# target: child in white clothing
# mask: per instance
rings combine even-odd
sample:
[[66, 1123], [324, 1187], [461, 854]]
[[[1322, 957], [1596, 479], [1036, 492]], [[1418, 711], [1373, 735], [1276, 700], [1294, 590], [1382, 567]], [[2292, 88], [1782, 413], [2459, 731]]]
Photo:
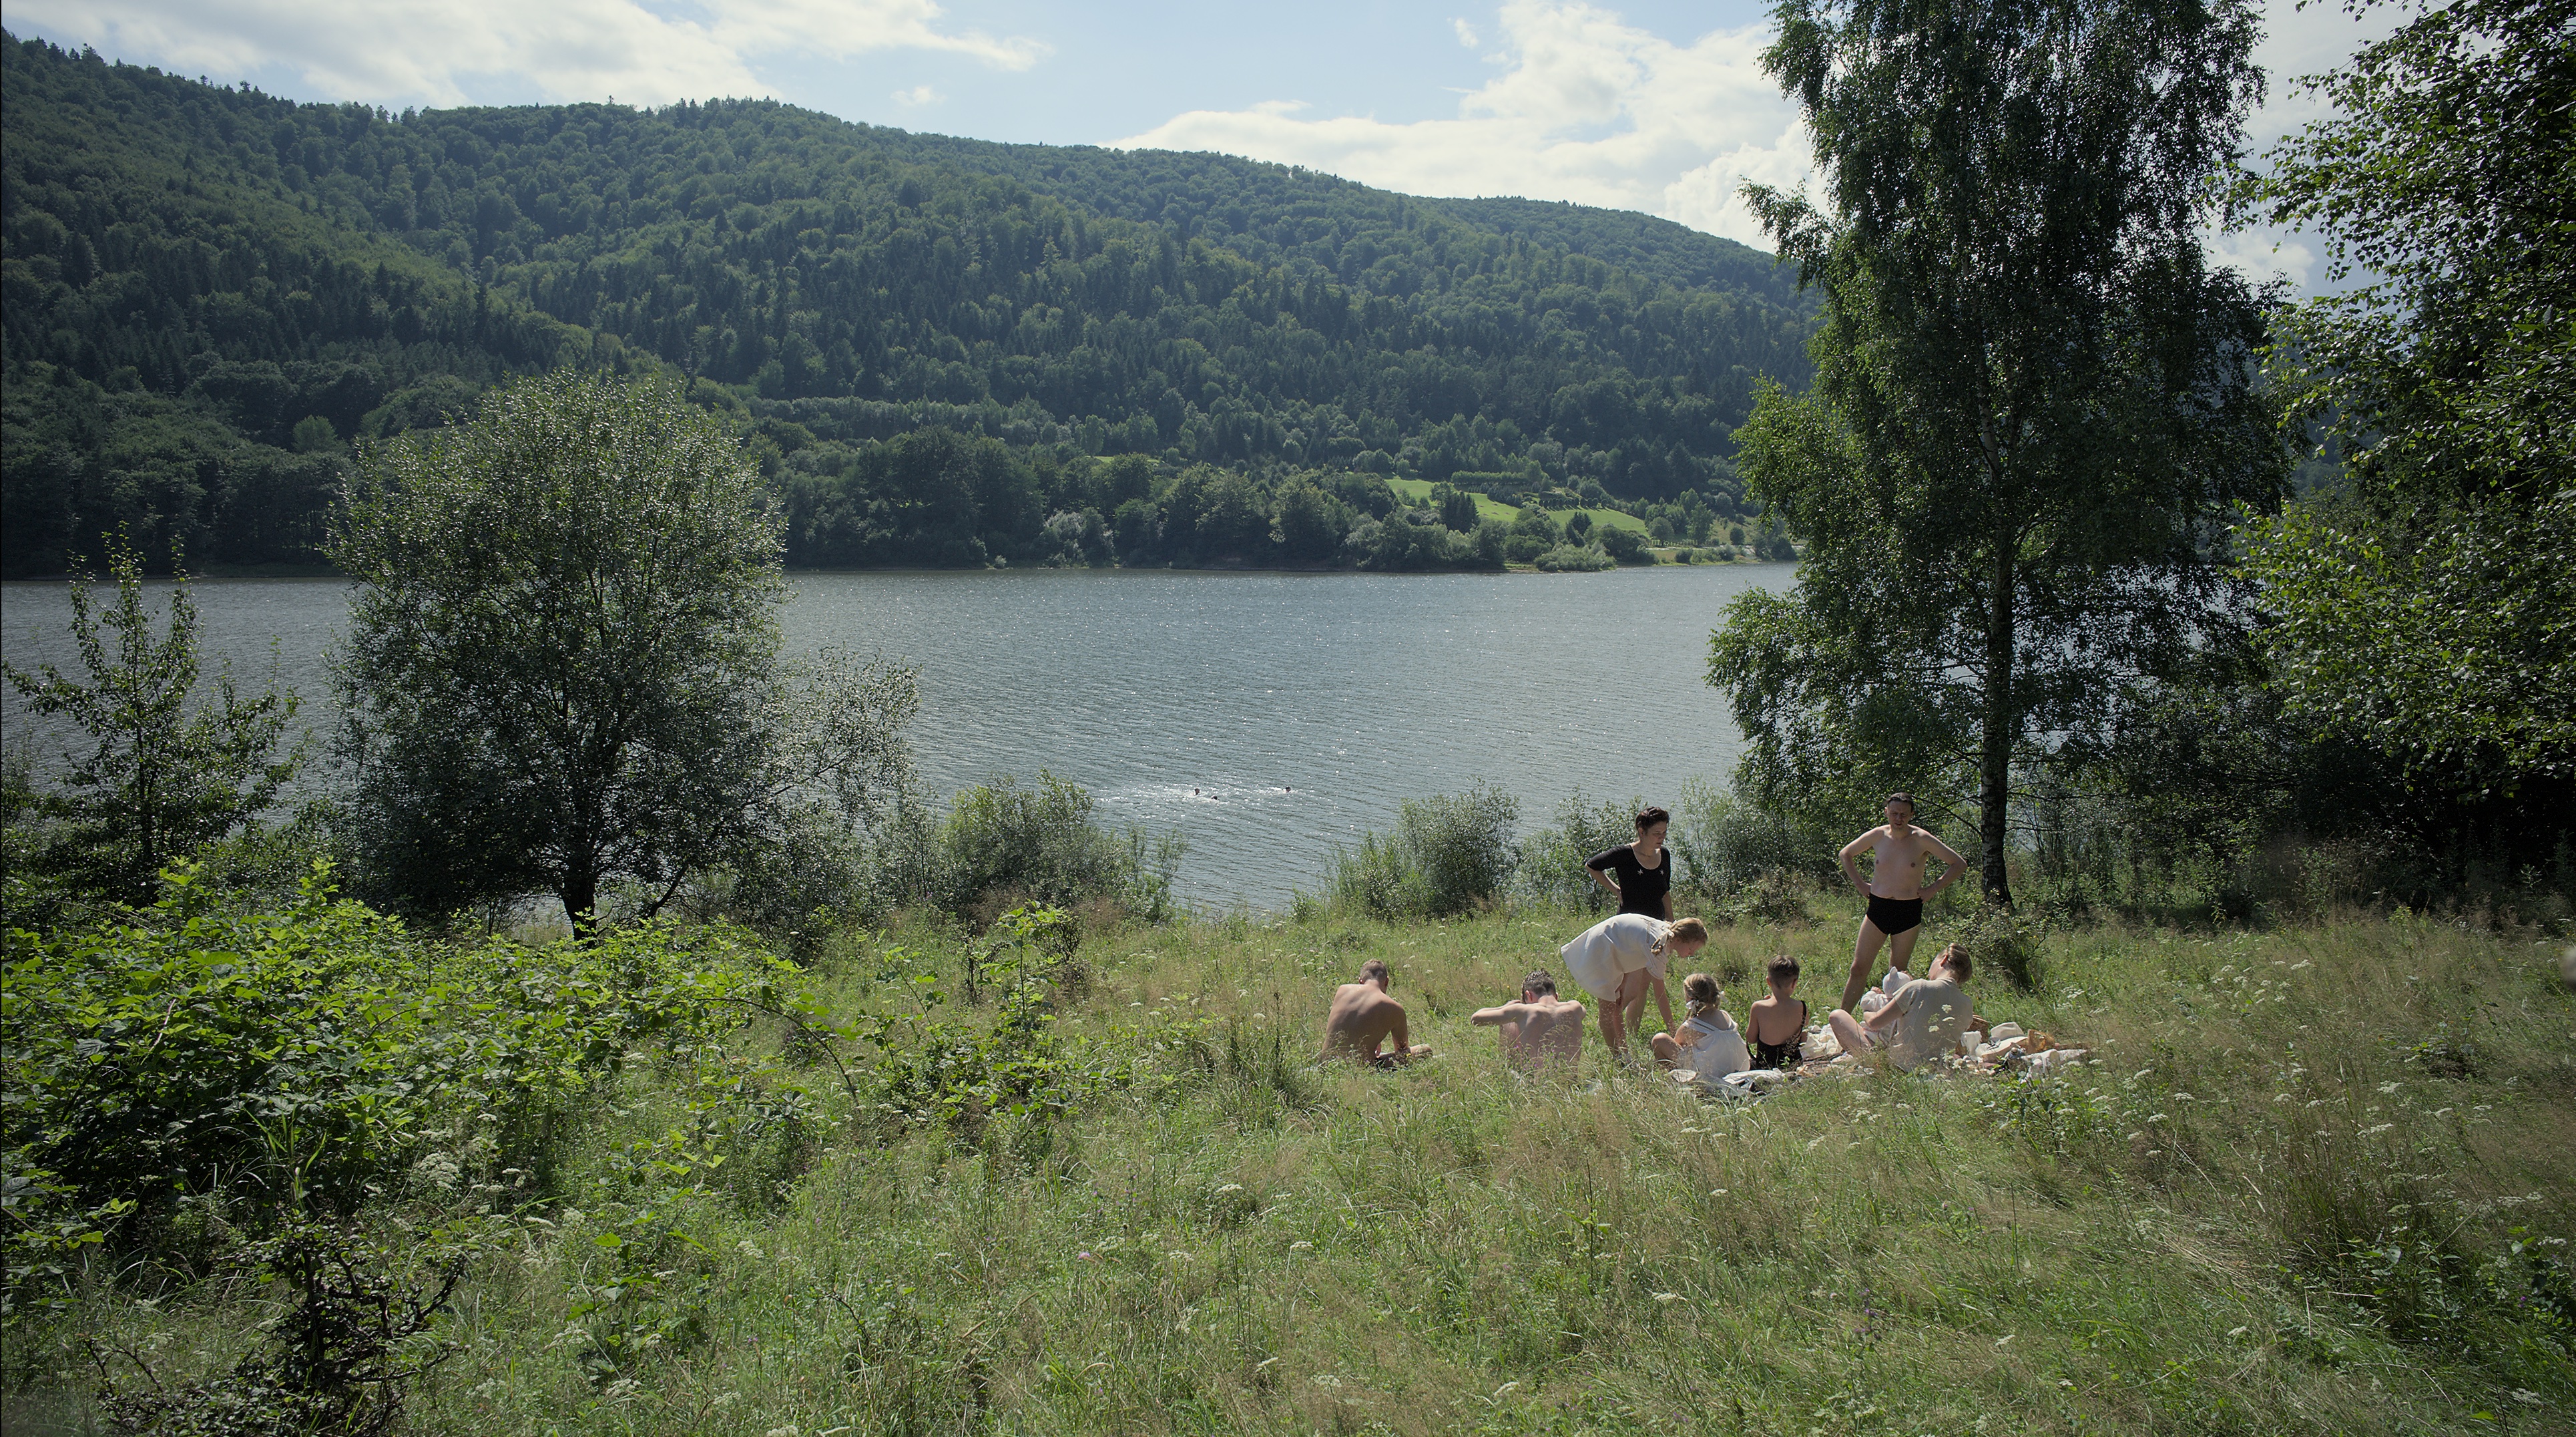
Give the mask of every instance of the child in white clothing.
[[1668, 1034], [1655, 1034], [1649, 1041], [1658, 1063], [1667, 1069], [1692, 1072], [1700, 1082], [1712, 1082], [1729, 1073], [1742, 1071], [1750, 1066], [1750, 1056], [1737, 1025], [1725, 1009], [1722, 991], [1709, 975], [1696, 972], [1685, 979], [1682, 987], [1688, 1016]]

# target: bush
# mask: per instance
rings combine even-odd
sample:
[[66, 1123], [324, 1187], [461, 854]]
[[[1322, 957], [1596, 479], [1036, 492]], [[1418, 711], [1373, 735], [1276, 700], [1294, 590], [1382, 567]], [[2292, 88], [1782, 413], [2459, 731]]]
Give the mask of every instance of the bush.
[[1683, 859], [1687, 885], [1693, 892], [1724, 905], [1738, 890], [1766, 872], [1825, 881], [1835, 876], [1841, 840], [1818, 827], [1713, 786], [1696, 781], [1686, 786], [1678, 804], [1670, 841]]
[[453, 1344], [432, 1332], [464, 1273], [475, 1244], [444, 1238], [394, 1242], [301, 1222], [277, 1236], [252, 1244], [235, 1262], [258, 1282], [295, 1295], [264, 1344], [223, 1374], [173, 1390], [102, 1394], [114, 1431], [204, 1437], [280, 1437], [311, 1432], [373, 1437], [402, 1430], [404, 1386], [453, 1352]]
[[1653, 564], [1656, 560], [1645, 536], [1627, 528], [1604, 525], [1597, 532], [1597, 541], [1605, 552], [1617, 563], [1626, 565]]
[[1518, 814], [1517, 799], [1479, 783], [1464, 793], [1403, 802], [1394, 835], [1365, 834], [1357, 852], [1336, 851], [1331, 886], [1336, 901], [1380, 917], [1440, 917], [1466, 912], [1501, 895], [1517, 864], [1512, 837]]
[[1104, 898], [1138, 916], [1159, 922], [1171, 914], [1171, 886], [1185, 846], [1176, 835], [1150, 839], [1139, 829], [1112, 832], [1094, 822], [1095, 802], [1086, 790], [1041, 771], [1036, 788], [1022, 788], [1012, 779], [966, 788], [953, 797], [946, 819], [934, 821], [916, 808], [898, 817], [879, 855], [878, 891], [891, 902], [923, 902], [959, 918], [988, 918], [1002, 907], [1024, 899], [1065, 908]]
[[1577, 545], [1569, 543], [1559, 545], [1538, 555], [1535, 561], [1537, 567], [1547, 572], [1594, 572], [1607, 570], [1615, 566], [1611, 556], [1597, 545]]
[[269, 914], [213, 911], [187, 872], [177, 874], [161, 904], [132, 921], [41, 936], [12, 931], [0, 1000], [1, 1158], [10, 1199], [8, 1295], [11, 1305], [68, 1287], [85, 1259], [135, 1249], [187, 1249], [219, 1223], [255, 1231], [283, 1219], [350, 1214], [409, 1175], [420, 1188], [548, 1191], [559, 1146], [581, 1129], [583, 1110], [628, 1062], [653, 1050], [709, 1091], [747, 1091], [720, 1038], [777, 1004], [784, 964], [746, 949], [730, 931], [651, 926], [537, 950], [501, 938], [442, 956], [390, 918], [332, 894], [326, 870], [316, 869], [296, 902]]
[[1807, 927], [1815, 921], [1800, 880], [1784, 869], [1772, 868], [1760, 871], [1747, 881], [1737, 885], [1716, 911], [1718, 916], [1730, 923], [1745, 923], [1784, 928]]
[[1978, 977], [1996, 980], [2016, 991], [2030, 993], [2040, 978], [2039, 963], [2045, 946], [2046, 928], [2045, 920], [2009, 909], [1989, 905], [1979, 907], [1953, 941], [1974, 963]]
[[1519, 844], [1516, 881], [1518, 891], [1536, 900], [1595, 913], [1606, 911], [1611, 898], [1583, 865], [1593, 854], [1635, 840], [1634, 816], [1646, 806], [1643, 798], [1632, 798], [1625, 806], [1611, 801], [1589, 807], [1578, 789], [1559, 807], [1553, 825], [1525, 836]]

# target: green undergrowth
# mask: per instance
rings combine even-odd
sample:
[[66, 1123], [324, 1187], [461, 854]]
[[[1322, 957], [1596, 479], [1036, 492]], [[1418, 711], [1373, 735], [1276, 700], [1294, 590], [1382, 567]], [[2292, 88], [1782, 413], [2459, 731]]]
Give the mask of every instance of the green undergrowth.
[[[158, 1185], [51, 1246], [20, 1241], [6, 1354], [10, 1402], [89, 1402], [103, 1380], [148, 1417], [150, 1389], [278, 1379], [282, 1339], [331, 1315], [263, 1251], [360, 1253], [382, 1291], [419, 1304], [460, 1271], [443, 1315], [349, 1348], [408, 1374], [407, 1430], [518, 1433], [1358, 1432], [1919, 1433], [2565, 1431], [2576, 1411], [2569, 1156], [2576, 1151], [2576, 1006], [2555, 975], [2561, 938], [2396, 914], [2257, 931], [1985, 928], [2030, 976], [2027, 993], [1980, 979], [1977, 1005], [2101, 1056], [2064, 1081], [1866, 1076], [1810, 1081], [1747, 1110], [1704, 1106], [1591, 1050], [1571, 1078], [1516, 1077], [1467, 1014], [1509, 996], [1585, 919], [1528, 907], [1433, 923], [1246, 917], [1142, 928], [1017, 909], [978, 938], [926, 924], [834, 941], [800, 974], [718, 938], [672, 931], [622, 940], [623, 963], [345, 928], [329, 948], [424, 964], [433, 981], [381, 984], [352, 1082], [378, 1093], [385, 1050], [412, 1054], [431, 1079], [352, 1108], [315, 1079], [300, 1148], [253, 1124], [202, 1151], [145, 1146]], [[1331, 985], [1382, 957], [1433, 1061], [1384, 1074], [1312, 1062]], [[1820, 1012], [1848, 962], [1846, 913], [1824, 923], [1722, 926], [1702, 959], [1740, 1015], [1773, 951], [1796, 952]], [[112, 1179], [53, 1162], [51, 1212], [75, 1229]], [[12, 1159], [46, 1088], [10, 1032]]]

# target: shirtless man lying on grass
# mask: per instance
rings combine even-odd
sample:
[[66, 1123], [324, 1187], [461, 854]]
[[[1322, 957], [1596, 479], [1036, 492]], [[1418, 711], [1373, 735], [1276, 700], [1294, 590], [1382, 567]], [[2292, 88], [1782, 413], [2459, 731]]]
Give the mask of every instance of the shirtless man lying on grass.
[[1470, 1016], [1472, 1024], [1501, 1027], [1500, 1042], [1507, 1060], [1516, 1068], [1536, 1072], [1558, 1062], [1570, 1068], [1579, 1063], [1585, 1014], [1582, 1004], [1559, 999], [1555, 979], [1542, 969], [1526, 977], [1519, 1001], [1479, 1010]]
[[[1356, 981], [1338, 986], [1329, 1009], [1325, 1026], [1324, 1058], [1347, 1057], [1382, 1067], [1395, 1066], [1431, 1056], [1428, 1045], [1410, 1045], [1405, 1008], [1387, 994], [1391, 979], [1389, 967], [1381, 960], [1371, 959], [1362, 966]], [[1391, 1037], [1393, 1047], [1384, 1053], [1379, 1050]]]
[[[1891, 793], [1882, 809], [1886, 822], [1849, 842], [1839, 853], [1840, 867], [1867, 902], [1867, 912], [1859, 926], [1854, 959], [1839, 1008], [1850, 1010], [1858, 1007], [1882, 943], [1889, 947], [1891, 967], [1910, 970], [1909, 960], [1919, 933], [1923, 904], [1968, 871], [1964, 859], [1936, 836], [1913, 825], [1916, 808], [1909, 792]], [[1940, 858], [1945, 868], [1938, 881], [1924, 887], [1926, 860], [1933, 857]], [[1857, 870], [1860, 854], [1875, 851], [1871, 876], [1865, 881]]]

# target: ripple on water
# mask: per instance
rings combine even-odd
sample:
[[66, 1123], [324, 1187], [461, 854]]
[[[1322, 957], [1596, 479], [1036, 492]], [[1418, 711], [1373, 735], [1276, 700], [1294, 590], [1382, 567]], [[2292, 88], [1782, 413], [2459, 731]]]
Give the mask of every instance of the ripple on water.
[[[1719, 695], [1704, 686], [1707, 635], [1735, 594], [1790, 581], [1789, 566], [1726, 566], [1572, 575], [1317, 575], [1059, 571], [798, 575], [784, 624], [792, 650], [837, 643], [903, 658], [922, 669], [924, 703], [914, 743], [924, 777], [936, 790], [1044, 769], [1091, 790], [1107, 823], [1179, 832], [1189, 843], [1179, 890], [1191, 904], [1280, 906], [1293, 888], [1317, 886], [1334, 846], [1391, 823], [1402, 800], [1487, 780], [1522, 799], [1525, 825], [1541, 820], [1571, 793], [1669, 802], [1685, 780], [1731, 769], [1740, 741]], [[209, 651], [247, 678], [266, 674], [274, 635], [280, 673], [326, 728], [331, 700], [322, 652], [344, 622], [346, 585], [334, 580], [199, 580], [196, 591]], [[11, 663], [71, 662], [64, 585], [10, 583], [0, 606], [0, 649]], [[13, 691], [4, 709], [12, 737], [31, 728]]]

